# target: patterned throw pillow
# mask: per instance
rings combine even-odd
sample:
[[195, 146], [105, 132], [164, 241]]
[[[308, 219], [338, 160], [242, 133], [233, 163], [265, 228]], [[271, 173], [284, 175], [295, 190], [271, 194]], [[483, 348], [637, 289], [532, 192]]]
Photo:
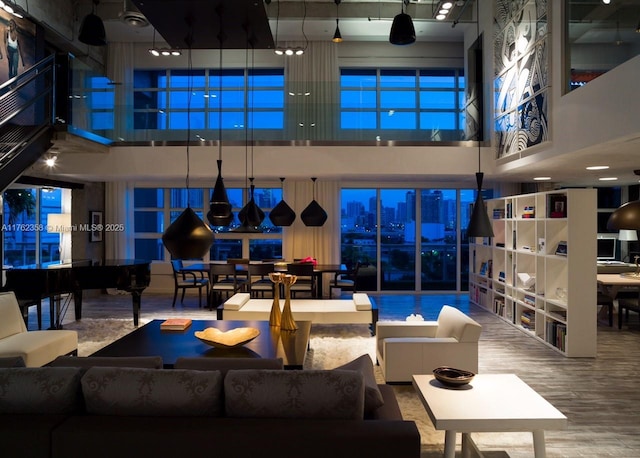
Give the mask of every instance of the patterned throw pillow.
[[220, 416], [222, 412], [222, 377], [220, 371], [162, 370], [152, 369], [95, 367], [88, 370], [81, 380], [87, 413], [106, 415], [177, 416]]
[[383, 405], [384, 401], [382, 394], [379, 389], [375, 377], [373, 363], [369, 355], [362, 355], [361, 356], [350, 362], [336, 368], [333, 370], [353, 370], [362, 374], [364, 378], [365, 388], [365, 392], [364, 407], [365, 413], [371, 413]]
[[345, 419], [363, 419], [364, 409], [364, 383], [362, 374], [354, 371], [340, 371], [306, 370], [290, 371], [268, 370], [229, 370], [224, 381], [226, 414], [230, 417]]
[[0, 368], [0, 414], [62, 414], [71, 413], [79, 410], [81, 406], [81, 398], [80, 385], [81, 371], [77, 368], [52, 368], [48, 367], [30, 368], [16, 368]]

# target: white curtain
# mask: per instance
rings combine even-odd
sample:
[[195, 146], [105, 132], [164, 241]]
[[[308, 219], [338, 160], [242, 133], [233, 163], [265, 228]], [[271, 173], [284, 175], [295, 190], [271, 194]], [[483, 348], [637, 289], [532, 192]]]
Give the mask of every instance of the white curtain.
[[324, 225], [320, 227], [306, 227], [301, 219], [301, 213], [313, 199], [314, 188], [312, 179], [304, 181], [285, 181], [284, 199], [296, 213], [296, 219], [291, 226], [283, 228], [283, 259], [290, 260], [311, 256], [318, 260], [318, 264], [336, 264], [340, 262], [340, 224], [339, 193], [340, 187], [339, 182], [317, 180], [315, 188], [315, 199], [326, 212], [328, 217]]
[[133, 228], [129, 226], [133, 223], [132, 208], [128, 192], [128, 184], [125, 182], [106, 182], [105, 185], [106, 202], [105, 209], [104, 221], [116, 224], [124, 224], [124, 231], [104, 231], [105, 247], [105, 253], [106, 259], [126, 259], [133, 258], [133, 240], [127, 244], [127, 234], [133, 234]]
[[[337, 111], [339, 80], [339, 71], [336, 45], [331, 42], [309, 42], [305, 53], [301, 56], [290, 56], [285, 59], [285, 79], [287, 86], [285, 91], [287, 120], [287, 139], [313, 140], [315, 139], [332, 140], [336, 137], [338, 119], [335, 115]], [[305, 44], [295, 43], [296, 47]]]
[[130, 126], [133, 126], [133, 73], [135, 68], [133, 43], [113, 42], [108, 45], [107, 53], [106, 76], [115, 83], [114, 132], [114, 139], [120, 138], [130, 140], [133, 132]]

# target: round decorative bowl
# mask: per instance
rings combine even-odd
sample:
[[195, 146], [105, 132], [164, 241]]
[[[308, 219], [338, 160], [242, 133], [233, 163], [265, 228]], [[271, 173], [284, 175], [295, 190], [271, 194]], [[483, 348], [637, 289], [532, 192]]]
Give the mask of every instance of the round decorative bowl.
[[241, 346], [255, 339], [261, 333], [257, 328], [249, 327], [242, 327], [233, 329], [226, 331], [222, 331], [212, 326], [201, 331], [197, 331], [194, 333], [196, 338], [209, 345], [220, 348], [231, 348]]
[[474, 378], [475, 374], [471, 372], [459, 369], [448, 367], [440, 367], [433, 370], [433, 374], [438, 381], [447, 386], [453, 387], [457, 387], [462, 386], [467, 384]]

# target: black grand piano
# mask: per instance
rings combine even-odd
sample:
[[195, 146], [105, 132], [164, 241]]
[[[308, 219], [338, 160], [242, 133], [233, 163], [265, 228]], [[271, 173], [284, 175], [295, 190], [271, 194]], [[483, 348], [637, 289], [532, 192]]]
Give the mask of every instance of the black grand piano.
[[14, 291], [18, 300], [21, 305], [38, 305], [38, 327], [41, 328], [41, 300], [49, 297], [51, 322], [51, 328], [60, 328], [65, 309], [60, 295], [73, 293], [75, 318], [80, 320], [82, 316], [82, 292], [86, 289], [100, 289], [115, 288], [129, 292], [132, 296], [134, 326], [138, 326], [138, 322], [142, 292], [150, 284], [150, 261], [138, 260], [133, 260], [107, 260], [100, 262], [93, 262], [89, 260], [76, 261], [65, 263], [48, 263], [40, 265], [30, 265], [17, 267], [6, 270], [6, 283], [2, 286], [2, 291]]

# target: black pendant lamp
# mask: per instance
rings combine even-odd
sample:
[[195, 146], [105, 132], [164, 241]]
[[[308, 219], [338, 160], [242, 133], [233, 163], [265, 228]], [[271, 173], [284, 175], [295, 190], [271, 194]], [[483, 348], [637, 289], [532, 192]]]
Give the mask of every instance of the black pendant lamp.
[[[482, 186], [484, 174], [481, 171], [481, 143], [483, 128], [482, 116], [479, 116], [479, 122], [477, 130], [478, 152], [478, 171], [476, 174], [476, 181], [477, 185], [476, 198], [469, 223], [467, 229], [467, 237], [493, 237], [494, 234], [491, 222], [488, 216], [484, 201], [482, 197]], [[479, 9], [478, 2], [476, 2], [476, 18], [477, 38], [475, 51], [476, 65], [479, 66], [476, 70], [476, 76], [477, 80], [475, 81], [478, 100], [482, 102], [483, 95], [482, 86], [482, 50], [479, 27]], [[482, 103], [478, 105], [482, 108]]]
[[218, 174], [210, 200], [210, 206], [207, 215], [207, 219], [212, 226], [229, 226], [234, 218], [231, 205], [224, 184], [222, 174], [222, 98], [223, 91], [222, 84], [222, 53], [223, 43], [222, 20], [222, 13], [221, 9], [216, 9], [219, 16], [219, 26], [220, 33], [218, 37], [220, 45], [219, 48], [219, 76], [218, 119], [219, 123], [218, 130], [218, 158], [217, 162]]
[[491, 222], [488, 216], [484, 201], [482, 197], [482, 192], [483, 172], [476, 172], [477, 190], [476, 198], [469, 223], [467, 229], [467, 237], [493, 237], [494, 235]]
[[295, 221], [296, 215], [293, 209], [285, 202], [284, 197], [284, 182], [285, 178], [281, 177], [282, 196], [282, 200], [271, 210], [269, 214], [269, 218], [275, 226], [291, 226], [294, 221]]
[[341, 2], [341, 0], [334, 0], [336, 7], [337, 11], [336, 16], [336, 27], [332, 40], [335, 43], [339, 43], [343, 41], [339, 27], [339, 6]]
[[414, 43], [416, 40], [416, 34], [412, 19], [409, 15], [404, 12], [405, 0], [403, 0], [401, 8], [401, 13], [395, 16], [392, 24], [389, 38], [389, 42], [394, 45], [406, 45]]
[[105, 46], [107, 45], [105, 28], [102, 19], [95, 14], [97, 5], [99, 4], [99, 0], [93, 0], [94, 5], [91, 13], [85, 16], [80, 26], [78, 40], [85, 44], [93, 46]]
[[313, 177], [311, 179], [313, 182], [313, 199], [309, 205], [303, 210], [301, 214], [301, 218], [305, 226], [317, 227], [321, 226], [326, 222], [327, 218], [327, 213], [319, 204], [315, 199], [315, 183], [317, 178]]
[[214, 240], [214, 235], [210, 228], [202, 221], [190, 207], [187, 207], [167, 229], [162, 236], [162, 240], [164, 245], [174, 259], [193, 259], [205, 257]]
[[247, 225], [255, 227], [259, 226], [263, 221], [265, 217], [264, 211], [260, 209], [258, 205], [255, 203], [254, 196], [255, 185], [253, 183], [254, 177], [249, 178], [251, 183], [250, 188], [250, 199], [246, 205], [238, 212], [238, 217], [242, 224], [246, 223]]
[[[214, 235], [212, 231], [193, 210], [187, 203], [187, 208], [182, 212], [174, 222], [169, 225], [161, 237], [164, 245], [174, 259], [188, 259], [201, 258], [206, 255], [214, 240]], [[187, 164], [186, 182], [187, 196], [189, 192], [189, 163], [190, 125], [190, 114], [192, 87], [191, 33], [185, 39], [189, 45], [188, 56], [188, 67], [189, 75], [188, 80], [187, 119], [187, 144], [186, 148]]]
[[207, 215], [207, 219], [212, 226], [228, 226], [233, 220], [233, 216], [232, 207], [229, 201], [225, 186], [224, 186], [221, 169], [222, 169], [222, 159], [217, 159], [218, 174], [210, 200], [210, 206]]

